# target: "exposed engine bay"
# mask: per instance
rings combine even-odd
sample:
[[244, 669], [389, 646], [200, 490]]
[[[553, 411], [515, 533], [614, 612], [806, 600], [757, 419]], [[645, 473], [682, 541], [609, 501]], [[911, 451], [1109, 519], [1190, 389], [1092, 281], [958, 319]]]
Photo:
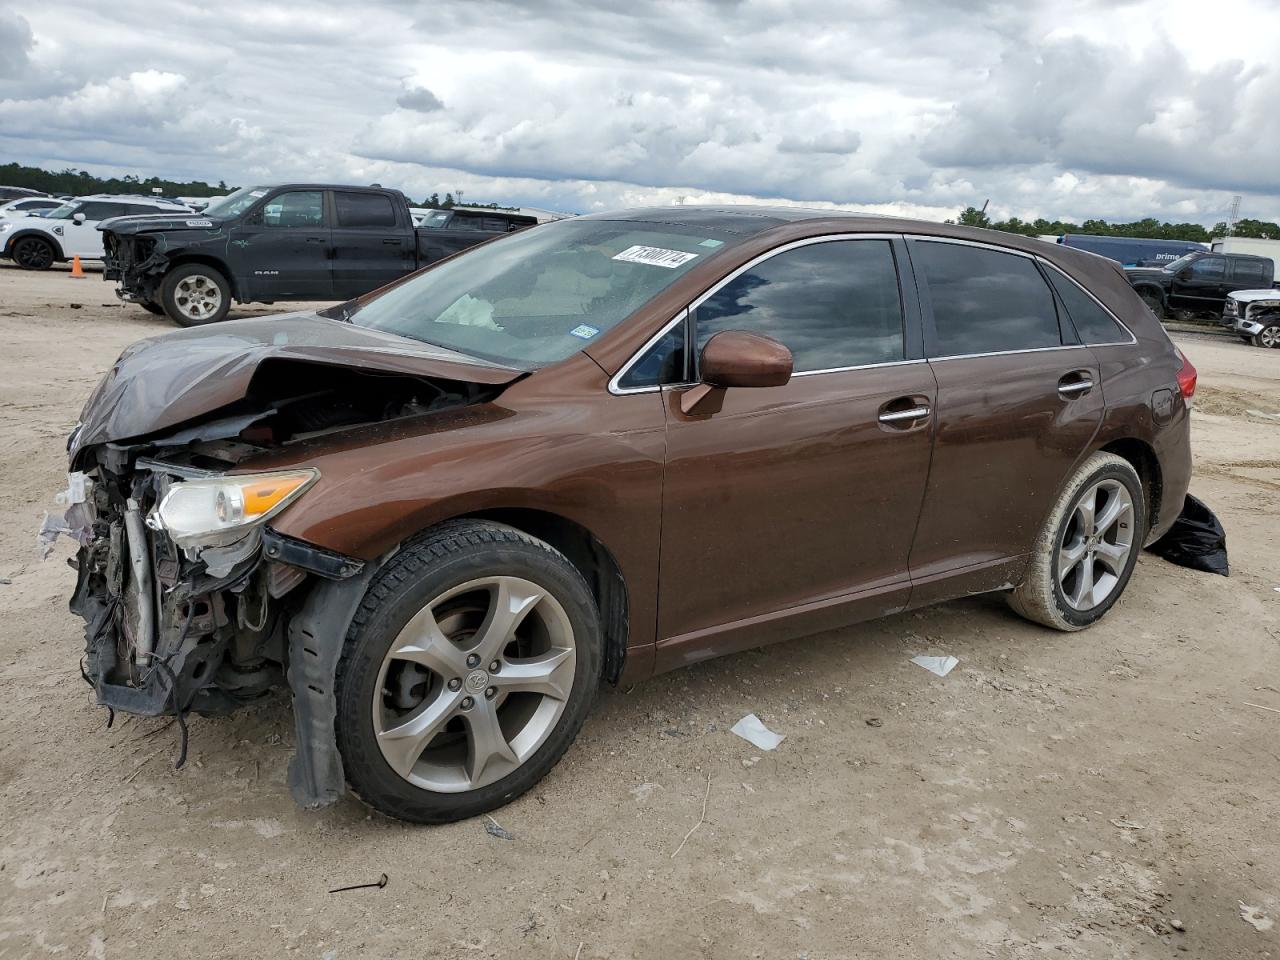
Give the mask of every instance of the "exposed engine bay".
[[[318, 584], [359, 583], [367, 563], [272, 531], [269, 521], [320, 476], [313, 468], [251, 473], [253, 458], [364, 426], [421, 417], [494, 398], [502, 386], [276, 356], [259, 362], [243, 395], [202, 415], [139, 437], [83, 444], [81, 434], [112, 375], [121, 382], [125, 357], [96, 393], [69, 442], [72, 471], [68, 490], [59, 498], [67, 508], [63, 528], [81, 544], [73, 564], [79, 575], [70, 608], [86, 620], [82, 672], [103, 706], [142, 716], [177, 715], [183, 731], [182, 763], [186, 748], [185, 713], [224, 714], [288, 684], [294, 697], [302, 750], [304, 725], [324, 730], [324, 718], [299, 706], [299, 693], [323, 705], [323, 692], [308, 671], [291, 667], [290, 628]], [[316, 653], [296, 638], [292, 649]]]

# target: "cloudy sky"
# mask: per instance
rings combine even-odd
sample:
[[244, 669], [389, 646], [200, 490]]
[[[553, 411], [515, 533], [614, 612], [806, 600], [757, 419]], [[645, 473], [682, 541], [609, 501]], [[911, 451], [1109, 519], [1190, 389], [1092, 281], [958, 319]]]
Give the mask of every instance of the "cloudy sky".
[[243, 184], [284, 179], [327, 179], [398, 186], [414, 196], [463, 190], [467, 201], [499, 201], [581, 212], [650, 203], [772, 200], [941, 218], [989, 198], [995, 215], [1222, 220], [1233, 194], [1243, 194], [1241, 215], [1280, 221], [1280, 4], [1273, 0], [1071, 0], [999, 2], [924, 0], [563, 0], [309, 1], [304, 4], [145, 2], [15, 4], [0, 0], [0, 160]]

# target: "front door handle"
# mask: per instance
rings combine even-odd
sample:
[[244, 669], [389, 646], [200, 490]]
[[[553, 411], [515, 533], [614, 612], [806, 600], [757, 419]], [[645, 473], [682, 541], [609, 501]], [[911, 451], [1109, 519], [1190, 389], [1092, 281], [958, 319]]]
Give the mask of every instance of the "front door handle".
[[894, 424], [913, 421], [926, 417], [930, 413], [930, 408], [924, 405], [901, 410], [881, 413], [878, 419], [881, 423]]
[[1095, 384], [1091, 371], [1086, 370], [1079, 370], [1064, 375], [1058, 382], [1058, 394], [1065, 399], [1073, 399], [1088, 394], [1093, 388]]
[[931, 409], [926, 399], [919, 396], [898, 397], [882, 405], [879, 410], [878, 422], [885, 427], [901, 430], [912, 429], [930, 415]]
[[398, 246], [402, 245], [402, 240], [395, 238], [384, 238], [381, 242], [385, 245], [393, 245]]
[[321, 237], [305, 237], [307, 243], [321, 243], [325, 242], [325, 238]]

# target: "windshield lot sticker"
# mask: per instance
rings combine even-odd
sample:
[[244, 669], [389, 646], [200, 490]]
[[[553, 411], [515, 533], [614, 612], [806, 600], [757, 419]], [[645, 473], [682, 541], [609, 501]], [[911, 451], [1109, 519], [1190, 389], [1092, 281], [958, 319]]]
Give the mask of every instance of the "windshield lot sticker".
[[570, 331], [570, 334], [581, 339], [591, 339], [599, 333], [599, 329], [587, 324], [581, 324]]
[[639, 245], [633, 245], [614, 256], [612, 260], [619, 261], [633, 262], [674, 269], [697, 257], [699, 255], [669, 249]]
[[705, 239], [698, 244], [699, 246], [711, 248], [717, 248], [723, 244], [723, 241], [712, 239]]

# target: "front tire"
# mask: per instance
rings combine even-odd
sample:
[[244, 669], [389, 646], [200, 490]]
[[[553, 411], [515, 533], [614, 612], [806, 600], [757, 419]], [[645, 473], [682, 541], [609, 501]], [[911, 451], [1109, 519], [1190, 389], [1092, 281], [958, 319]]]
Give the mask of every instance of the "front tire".
[[1266, 326], [1257, 334], [1252, 337], [1252, 343], [1256, 346], [1275, 349], [1280, 347], [1280, 322], [1271, 322]]
[[352, 622], [336, 672], [336, 736], [350, 787], [363, 801], [386, 815], [417, 823], [443, 823], [479, 815], [503, 805], [531, 788], [551, 770], [573, 741], [587, 716], [601, 675], [602, 633], [595, 601], [579, 571], [553, 547], [508, 526], [483, 521], [458, 521], [445, 524], [399, 553], [374, 579]]
[[1063, 631], [1077, 631], [1098, 622], [1118, 600], [1132, 575], [1146, 532], [1146, 509], [1142, 484], [1131, 463], [1114, 454], [1099, 452], [1091, 456], [1074, 474], [1058, 498], [1034, 546], [1025, 577], [1009, 596], [1010, 607], [1027, 619]]
[[189, 327], [218, 322], [225, 318], [230, 308], [232, 297], [230, 283], [218, 269], [198, 263], [180, 265], [166, 275], [161, 286], [161, 304], [166, 315], [180, 326]]
[[1139, 296], [1152, 312], [1159, 319], [1164, 319], [1165, 313], [1164, 303], [1159, 294], [1152, 290], [1148, 289], [1139, 291]]
[[20, 239], [14, 243], [11, 252], [12, 259], [24, 270], [46, 270], [50, 268], [56, 258], [56, 251], [51, 243], [38, 237], [29, 236]]

